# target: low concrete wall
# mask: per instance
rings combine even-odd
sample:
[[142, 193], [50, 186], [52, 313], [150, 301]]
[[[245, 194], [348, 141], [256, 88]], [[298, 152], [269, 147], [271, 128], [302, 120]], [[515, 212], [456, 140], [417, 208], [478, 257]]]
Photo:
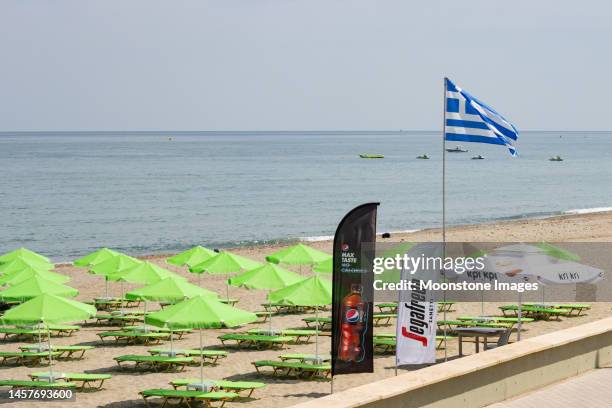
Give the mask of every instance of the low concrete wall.
[[504, 400], [604, 365], [612, 364], [612, 317], [602, 320], [528, 339], [499, 348], [447, 362], [347, 390], [293, 406], [296, 408], [351, 408], [356, 407], [379, 408], [462, 408], [476, 408]]

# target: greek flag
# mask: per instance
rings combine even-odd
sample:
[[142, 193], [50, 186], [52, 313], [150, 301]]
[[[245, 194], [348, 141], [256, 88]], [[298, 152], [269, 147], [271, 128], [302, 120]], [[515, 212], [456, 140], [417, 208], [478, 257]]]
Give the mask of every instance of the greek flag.
[[483, 143], [503, 145], [507, 146], [512, 156], [518, 155], [514, 146], [520, 132], [510, 122], [492, 108], [457, 86], [446, 77], [446, 93], [445, 140], [450, 141]]

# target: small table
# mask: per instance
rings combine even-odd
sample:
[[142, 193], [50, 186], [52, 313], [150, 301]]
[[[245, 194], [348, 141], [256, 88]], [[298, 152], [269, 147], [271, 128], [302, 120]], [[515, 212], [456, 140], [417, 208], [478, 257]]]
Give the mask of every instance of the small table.
[[465, 328], [457, 328], [454, 330], [458, 333], [459, 351], [459, 356], [463, 356], [463, 346], [462, 348], [463, 337], [475, 337], [475, 349], [476, 353], [480, 353], [480, 345], [479, 341], [481, 336], [483, 339], [483, 343], [485, 351], [488, 344], [488, 337], [497, 337], [507, 330], [504, 328], [472, 327], [467, 327]]

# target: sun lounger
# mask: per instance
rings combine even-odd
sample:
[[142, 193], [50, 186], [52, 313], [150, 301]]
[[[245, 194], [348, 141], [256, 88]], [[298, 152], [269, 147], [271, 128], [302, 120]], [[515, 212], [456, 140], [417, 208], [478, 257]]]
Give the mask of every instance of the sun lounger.
[[239, 299], [237, 298], [219, 298], [218, 300], [222, 303], [229, 304], [227, 305], [233, 306], [239, 302]]
[[438, 331], [443, 331], [446, 326], [447, 331], [454, 332], [457, 327], [475, 327], [498, 328], [504, 328], [511, 329], [514, 323], [492, 322], [480, 322], [476, 321], [454, 320], [437, 320]]
[[190, 329], [177, 329], [171, 330], [167, 328], [161, 328], [153, 326], [127, 326], [122, 329], [123, 331], [144, 332], [148, 332], [167, 333], [168, 335], [172, 334], [173, 338], [179, 340], [183, 338], [187, 334], [193, 331]]
[[331, 317], [308, 317], [301, 319], [306, 323], [307, 327], [313, 327], [319, 330], [323, 331], [327, 331], [331, 330], [332, 322]]
[[152, 355], [175, 356], [199, 357], [205, 360], [211, 360], [210, 363], [214, 365], [221, 358], [226, 358], [228, 354], [226, 351], [218, 350], [212, 350], [206, 349], [202, 350], [194, 349], [180, 349], [172, 350], [172, 352], [168, 349], [151, 349], [147, 351]]
[[[54, 373], [55, 379], [53, 380], [60, 379], [66, 382], [75, 383], [75, 384], [80, 383], [79, 390], [90, 389], [102, 389], [103, 383], [113, 377], [109, 374], [98, 374], [76, 373]], [[36, 372], [29, 375], [32, 380], [46, 381], [50, 377], [51, 373], [47, 372]]]
[[[560, 309], [556, 309], [551, 307], [544, 307], [525, 305], [527, 306], [522, 306], [522, 316], [532, 318], [538, 320], [549, 320], [553, 318], [560, 321], [560, 317], [566, 314], [565, 310]], [[505, 306], [500, 306], [499, 308], [506, 317], [508, 313], [518, 317], [518, 305], [507, 305]]]
[[261, 305], [266, 311], [273, 312], [279, 314], [286, 314], [303, 313], [309, 309], [306, 307], [288, 304], [278, 303], [262, 303]]
[[445, 311], [448, 312], [452, 311], [452, 307], [454, 306], [455, 302], [449, 301], [438, 301], [437, 304], [437, 309], [440, 313]]
[[37, 339], [40, 337], [45, 337], [48, 335], [49, 331], [45, 329], [28, 329], [9, 327], [0, 327], [0, 334], [4, 334], [4, 340], [19, 340], [21, 339], [26, 340], [30, 340]]
[[382, 302], [384, 303], [380, 303], [376, 304], [376, 305], [381, 313], [397, 313], [398, 305], [398, 303], [394, 302]]
[[93, 305], [98, 310], [111, 310], [120, 308], [124, 302], [118, 298], [114, 298], [104, 299], [100, 299], [95, 299], [86, 303]]
[[270, 336], [246, 334], [225, 334], [217, 337], [225, 347], [227, 341], [232, 341], [236, 342], [237, 347], [242, 348], [254, 347], [259, 349], [277, 346], [282, 349], [286, 344], [294, 340], [294, 337], [284, 336]]
[[143, 343], [146, 345], [154, 343], [158, 343], [162, 340], [168, 340], [170, 337], [169, 333], [148, 332], [126, 331], [109, 331], [107, 332], [97, 333], [103, 343], [105, 338], [114, 338], [114, 343], [124, 342], [127, 344], [132, 344]]
[[325, 363], [331, 361], [331, 355], [327, 354], [322, 354], [318, 355], [310, 354], [291, 353], [287, 354], [283, 354], [278, 357], [283, 361], [291, 361], [293, 360], [304, 363], [308, 362], [313, 363]]
[[[465, 321], [472, 321], [486, 323], [490, 322], [497, 323], [518, 323], [518, 317], [510, 317], [488, 316], [459, 316], [456, 320]], [[522, 323], [527, 323], [535, 321], [533, 318], [526, 318], [522, 317], [521, 320]]]
[[142, 322], [144, 318], [140, 315], [127, 315], [105, 314], [97, 314], [93, 317], [96, 319], [95, 324], [101, 324], [103, 323], [107, 325], [117, 325], [122, 326], [129, 325]]
[[[391, 352], [395, 352], [396, 344], [396, 336], [390, 333], [382, 336], [376, 335], [373, 340], [374, 348], [375, 352], [384, 353]], [[444, 341], [445, 337], [442, 335], [436, 335], [436, 349], [443, 349]], [[456, 338], [453, 336], [446, 336], [447, 343], [450, 339]]]
[[571, 303], [554, 303], [548, 304], [528, 303], [524, 303], [524, 305], [534, 307], [539, 307], [559, 309], [565, 312], [562, 316], [571, 317], [576, 317], [581, 315], [583, 311], [591, 309], [591, 305], [587, 304]]
[[312, 336], [316, 336], [318, 330], [312, 329], [282, 329], [277, 331], [273, 330], [272, 332], [266, 329], [252, 329], [248, 331], [248, 334], [260, 335], [264, 335], [269, 336], [269, 335], [294, 337], [296, 343], [304, 342], [308, 342]]
[[202, 402], [205, 408], [208, 407], [212, 407], [211, 402], [221, 401], [219, 408], [223, 407], [225, 401], [231, 400], [239, 396], [237, 395], [239, 394], [227, 392], [215, 392], [189, 391], [170, 389], [150, 389], [138, 393], [142, 396], [146, 406], [150, 407], [148, 399], [158, 397], [163, 399], [162, 407], [166, 406], [171, 401], [177, 400], [179, 402], [175, 405], [185, 404], [187, 407], [191, 407], [190, 402]]
[[157, 355], [123, 355], [115, 358], [114, 359], [121, 368], [125, 367], [120, 363], [134, 363], [134, 369], [148, 369], [156, 371], [160, 371], [176, 369], [182, 371], [187, 365], [195, 362], [193, 358], [189, 357], [166, 357]]
[[331, 371], [331, 364], [312, 364], [296, 362], [282, 361], [262, 360], [260, 361], [256, 361], [252, 363], [256, 369], [257, 372], [261, 374], [266, 373], [260, 369], [266, 367], [272, 368], [271, 374], [274, 376], [290, 376], [308, 378], [314, 378], [316, 377], [327, 378]]
[[[40, 365], [44, 361], [48, 361], [50, 352], [29, 352], [0, 352], [0, 358], [2, 358], [0, 365], [3, 365], [11, 363], [21, 365]], [[59, 352], [51, 352], [51, 357], [58, 357], [61, 353]]]
[[[263, 388], [267, 384], [259, 382], [235, 381], [204, 379], [203, 383], [210, 383], [214, 384], [215, 388], [228, 392], [233, 392], [239, 394], [244, 391], [248, 391], [248, 395], [245, 396], [250, 398], [255, 389]], [[200, 384], [201, 382], [200, 378], [187, 378], [185, 379], [179, 379], [171, 381], [170, 383], [175, 389], [183, 387], [189, 388], [189, 384]]]
[[0, 380], [0, 387], [5, 386], [15, 388], [25, 388], [29, 389], [34, 388], [76, 388], [77, 384], [63, 381], [59, 382], [38, 381], [18, 380]]
[[269, 311], [257, 311], [255, 313], [259, 320], [258, 321], [258, 322], [263, 323], [265, 322], [272, 316], [273, 312]]
[[[64, 358], [68, 359], [70, 358], [74, 358], [78, 359], [82, 358], [87, 350], [90, 350], [96, 348], [93, 346], [79, 346], [81, 345], [68, 346], [52, 345], [51, 347], [52, 351], [56, 351], [60, 352], [59, 359]], [[47, 345], [27, 345], [18, 347], [23, 351], [27, 351], [44, 352], [49, 349]]]

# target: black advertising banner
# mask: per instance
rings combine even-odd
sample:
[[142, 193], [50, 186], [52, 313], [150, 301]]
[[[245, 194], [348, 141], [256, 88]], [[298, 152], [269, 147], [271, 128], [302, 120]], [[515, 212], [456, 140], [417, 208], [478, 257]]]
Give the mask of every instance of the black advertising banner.
[[333, 257], [332, 339], [332, 375], [367, 372], [373, 372], [373, 270], [374, 245], [376, 238], [376, 219], [378, 203], [368, 203], [356, 207], [343, 218], [338, 227], [334, 238]]

